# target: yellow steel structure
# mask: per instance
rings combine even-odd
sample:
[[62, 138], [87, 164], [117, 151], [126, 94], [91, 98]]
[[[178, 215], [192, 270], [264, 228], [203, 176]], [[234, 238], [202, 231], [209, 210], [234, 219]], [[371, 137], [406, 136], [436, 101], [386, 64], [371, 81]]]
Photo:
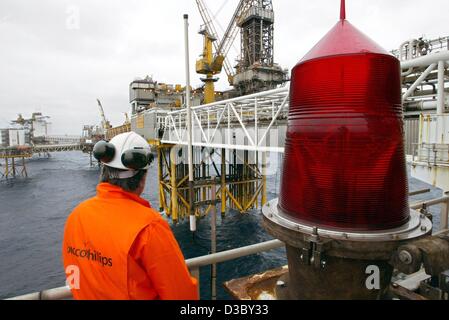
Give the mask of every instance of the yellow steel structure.
[[[219, 168], [210, 157], [204, 155], [205, 149], [193, 148], [194, 156], [194, 199], [195, 215], [200, 218], [208, 214], [215, 205], [220, 203], [222, 215], [225, 215], [227, 208], [244, 213], [259, 206], [259, 197], [261, 207], [267, 202], [266, 171], [266, 154], [262, 155], [261, 171], [259, 168], [259, 158], [257, 154], [251, 153], [257, 161], [250, 163], [250, 151], [227, 150], [223, 149], [210, 151], [211, 154], [220, 152], [220, 163]], [[199, 32], [203, 37], [203, 51], [200, 57], [196, 62], [196, 72], [205, 76], [201, 80], [205, 83], [204, 90], [204, 105], [215, 102], [216, 93], [215, 88], [216, 76], [224, 69], [228, 77], [229, 84], [233, 85], [234, 69], [226, 57], [233, 43], [239, 32], [238, 21], [244, 12], [251, 7], [252, 2], [248, 0], [240, 0], [223, 38], [219, 41], [212, 17], [203, 0], [195, 0], [204, 24]], [[165, 212], [175, 223], [188, 217], [190, 213], [187, 154], [186, 148], [172, 145], [165, 145], [153, 140], [152, 144], [157, 147], [158, 161], [159, 195], [160, 211]]]
[[126, 123], [121, 126], [116, 127], [112, 127], [107, 130], [105, 136], [106, 140], [110, 140], [116, 136], [123, 133], [131, 132], [131, 123]]
[[[240, 0], [224, 34], [222, 38], [218, 40], [218, 33], [213, 20], [213, 16], [206, 5], [205, 1], [201, 0], [195, 0], [200, 14], [204, 24], [204, 28], [214, 39], [220, 41], [212, 41], [211, 46], [213, 45], [215, 52], [214, 60], [210, 59], [212, 63], [212, 69], [215, 70], [216, 74], [220, 73], [223, 67], [226, 73], [229, 85], [233, 86], [234, 82], [235, 70], [227, 57], [229, 51], [239, 32], [238, 22], [240, 18], [252, 5], [254, 1], [250, 0]], [[208, 52], [212, 53], [212, 47]]]
[[222, 69], [223, 65], [224, 57], [220, 55], [214, 57], [213, 50], [213, 42], [216, 41], [216, 38], [208, 32], [207, 28], [203, 28], [200, 32], [204, 39], [203, 52], [200, 59], [196, 63], [196, 72], [199, 74], [205, 75], [205, 78], [200, 79], [205, 83], [204, 92], [204, 104], [215, 102], [215, 83], [217, 80], [214, 76], [220, 73]]
[[[259, 198], [261, 206], [266, 203], [266, 178], [262, 177], [265, 170], [265, 157], [262, 158], [262, 173], [259, 169], [259, 163], [249, 163], [250, 151], [242, 151], [243, 157], [239, 158], [236, 150], [228, 150], [222, 149], [219, 155], [221, 164], [218, 166], [212, 159], [211, 155], [218, 152], [215, 149], [206, 153], [205, 149], [194, 148], [194, 185], [195, 215], [199, 218], [206, 216], [216, 204], [220, 204], [222, 216], [225, 215], [227, 208], [243, 213], [259, 207]], [[188, 217], [190, 211], [188, 177], [188, 165], [186, 161], [186, 148], [177, 146], [157, 144], [160, 211], [165, 213], [175, 223], [183, 220]]]
[[0, 159], [4, 159], [4, 165], [0, 167], [0, 180], [15, 178], [19, 175], [26, 178], [28, 176], [25, 159], [32, 157], [32, 153], [31, 149], [26, 149], [9, 148], [5, 149], [0, 149]]

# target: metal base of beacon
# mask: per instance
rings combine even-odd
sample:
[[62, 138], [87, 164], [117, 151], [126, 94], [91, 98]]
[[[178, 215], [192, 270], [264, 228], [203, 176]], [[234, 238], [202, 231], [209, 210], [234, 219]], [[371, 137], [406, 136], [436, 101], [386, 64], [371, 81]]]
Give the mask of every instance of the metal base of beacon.
[[279, 281], [276, 290], [276, 296], [280, 299], [305, 300], [367, 300], [380, 299], [389, 287], [394, 267], [390, 263], [393, 254], [401, 246], [411, 241], [430, 235], [432, 231], [432, 222], [426, 217], [413, 210], [409, 222], [402, 227], [390, 230], [359, 233], [333, 230], [305, 224], [293, 221], [283, 214], [278, 206], [278, 200], [274, 200], [266, 204], [263, 209], [264, 228], [273, 236], [286, 244], [289, 273]]

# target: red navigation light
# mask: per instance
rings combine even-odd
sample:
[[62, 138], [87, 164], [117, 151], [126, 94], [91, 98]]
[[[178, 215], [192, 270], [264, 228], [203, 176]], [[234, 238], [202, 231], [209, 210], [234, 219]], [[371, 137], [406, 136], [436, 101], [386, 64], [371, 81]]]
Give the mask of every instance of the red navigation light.
[[359, 231], [370, 231], [394, 228], [404, 225], [409, 220], [408, 195], [408, 186], [405, 161], [401, 95], [400, 62], [345, 20], [345, 4], [342, 0], [341, 21], [292, 69], [289, 122], [286, 143], [284, 168], [279, 204], [281, 211], [291, 219], [323, 227]]

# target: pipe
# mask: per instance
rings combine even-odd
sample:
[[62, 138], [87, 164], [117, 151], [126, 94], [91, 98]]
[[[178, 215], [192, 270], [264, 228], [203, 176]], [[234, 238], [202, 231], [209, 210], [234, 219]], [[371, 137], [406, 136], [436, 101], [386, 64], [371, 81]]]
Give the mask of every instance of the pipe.
[[186, 80], [186, 98], [187, 120], [188, 142], [188, 152], [189, 186], [190, 218], [190, 230], [195, 233], [196, 230], [196, 221], [194, 203], [194, 181], [193, 166], [192, 133], [192, 122], [190, 90], [190, 65], [189, 42], [189, 27], [188, 16], [186, 13], [184, 16], [185, 48], [185, 58]]
[[[399, 59], [402, 61], [404, 61], [412, 59], [412, 49], [416, 41], [415, 39], [411, 39], [401, 44], [399, 48]], [[413, 67], [409, 67], [407, 71], [403, 72], [402, 72], [401, 76], [405, 77], [413, 73]], [[406, 45], [408, 45], [409, 46], [408, 51], [407, 51], [404, 56], [403, 50]]]
[[421, 100], [419, 101], [410, 101], [406, 102], [405, 109], [406, 112], [411, 111], [435, 111], [437, 108], [437, 102], [433, 100], [429, 100], [425, 101], [426, 100]]
[[412, 67], [426, 67], [433, 63], [437, 63], [440, 61], [448, 61], [449, 59], [449, 51], [442, 51], [444, 52], [440, 52], [436, 53], [410, 60], [401, 62], [401, 66], [402, 70], [411, 68]]
[[438, 97], [437, 102], [438, 100], [437, 109], [437, 115], [443, 115], [445, 110], [445, 94], [444, 87], [445, 65], [445, 61], [439, 61], [438, 66]]
[[434, 63], [430, 65], [425, 71], [415, 82], [403, 96], [402, 101], [404, 102], [416, 89], [429, 75], [435, 68], [436, 67], [436, 63]]

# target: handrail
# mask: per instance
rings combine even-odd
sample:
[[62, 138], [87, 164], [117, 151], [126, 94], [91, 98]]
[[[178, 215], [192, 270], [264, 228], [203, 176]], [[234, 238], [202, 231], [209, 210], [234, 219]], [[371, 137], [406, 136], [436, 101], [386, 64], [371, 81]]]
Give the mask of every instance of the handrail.
[[284, 246], [284, 243], [278, 240], [274, 240], [266, 242], [239, 248], [204, 256], [186, 260], [187, 267], [190, 269], [198, 268], [210, 265], [224, 262], [237, 259], [243, 257], [280, 248]]
[[72, 299], [73, 297], [71, 292], [68, 286], [64, 286], [66, 287], [62, 287], [53, 289], [45, 290], [41, 292], [38, 292], [24, 295], [12, 298], [5, 300], [61, 300]]
[[443, 197], [430, 200], [419, 203], [414, 204], [410, 206], [410, 208], [415, 210], [423, 208], [423, 206], [427, 206], [427, 207], [436, 205], [444, 203], [449, 203], [449, 196], [443, 196]]
[[[274, 240], [266, 242], [230, 250], [192, 259], [186, 260], [186, 263], [188, 267], [193, 273], [201, 267], [224, 262], [251, 255], [264, 252], [283, 247], [285, 244], [278, 240]], [[24, 295], [8, 299], [6, 300], [61, 300], [73, 298], [70, 290], [68, 286], [62, 287]]]

